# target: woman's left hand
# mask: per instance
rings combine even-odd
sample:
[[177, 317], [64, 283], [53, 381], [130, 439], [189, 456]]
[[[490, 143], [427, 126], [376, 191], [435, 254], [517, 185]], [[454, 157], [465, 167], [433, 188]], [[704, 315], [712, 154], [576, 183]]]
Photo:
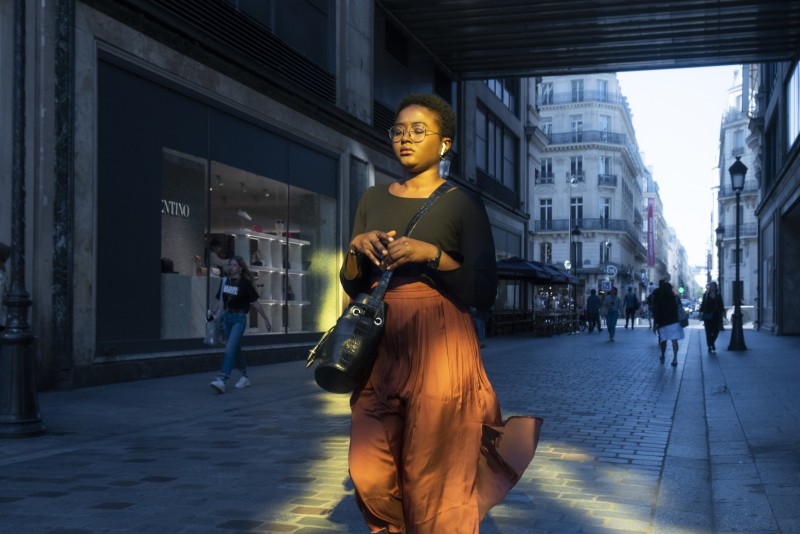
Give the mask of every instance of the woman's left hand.
[[438, 248], [433, 244], [411, 238], [404, 236], [393, 240], [386, 245], [387, 253], [383, 259], [384, 266], [388, 269], [394, 269], [407, 263], [424, 263], [434, 258]]

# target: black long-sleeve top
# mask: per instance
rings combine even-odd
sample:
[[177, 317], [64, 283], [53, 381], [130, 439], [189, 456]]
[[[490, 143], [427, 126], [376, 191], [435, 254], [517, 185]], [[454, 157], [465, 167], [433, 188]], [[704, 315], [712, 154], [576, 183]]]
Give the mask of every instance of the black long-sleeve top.
[[678, 308], [681, 306], [680, 301], [671, 291], [663, 291], [654, 301], [653, 315], [657, 325], [660, 327], [679, 322], [679, 313]]
[[725, 311], [723, 300], [721, 295], [717, 292], [715, 297], [711, 297], [707, 291], [703, 296], [701, 305], [699, 309], [700, 313], [708, 312], [713, 314], [713, 320], [717, 321], [721, 321]]
[[[459, 188], [453, 188], [439, 199], [429, 211], [421, 218], [410, 236], [415, 239], [441, 246], [442, 250], [462, 265], [458, 268], [450, 271], [433, 270], [420, 263], [409, 263], [397, 268], [394, 277], [420, 277], [445, 294], [454, 297], [463, 304], [487, 310], [494, 304], [497, 288], [497, 276], [494, 243], [486, 210], [479, 198]], [[372, 230], [387, 231], [396, 230], [398, 237], [403, 235], [409, 222], [427, 199], [421, 198], [406, 198], [392, 195], [386, 186], [375, 186], [366, 191], [359, 202], [353, 226], [353, 236]], [[380, 278], [381, 270], [362, 255], [359, 259], [359, 276], [349, 281], [345, 276], [345, 265], [340, 272], [340, 280], [345, 291], [353, 298], [359, 293], [368, 291], [372, 281]]]

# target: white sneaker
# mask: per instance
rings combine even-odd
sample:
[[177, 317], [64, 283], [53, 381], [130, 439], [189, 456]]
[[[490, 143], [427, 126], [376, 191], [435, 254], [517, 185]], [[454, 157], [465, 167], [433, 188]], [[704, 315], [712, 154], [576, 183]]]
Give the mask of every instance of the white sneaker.
[[221, 394], [225, 392], [225, 385], [224, 381], [219, 378], [215, 378], [210, 384], [211, 387], [217, 392]]
[[248, 387], [252, 384], [251, 383], [247, 376], [243, 376], [236, 382], [235, 387], [240, 389]]

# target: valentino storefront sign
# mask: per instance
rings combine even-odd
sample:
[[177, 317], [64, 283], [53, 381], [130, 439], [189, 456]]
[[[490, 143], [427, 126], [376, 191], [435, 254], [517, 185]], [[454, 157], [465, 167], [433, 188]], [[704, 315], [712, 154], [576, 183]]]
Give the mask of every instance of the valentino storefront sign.
[[190, 215], [190, 206], [187, 204], [169, 200], [162, 199], [161, 202], [162, 206], [161, 213], [172, 216], [188, 218]]

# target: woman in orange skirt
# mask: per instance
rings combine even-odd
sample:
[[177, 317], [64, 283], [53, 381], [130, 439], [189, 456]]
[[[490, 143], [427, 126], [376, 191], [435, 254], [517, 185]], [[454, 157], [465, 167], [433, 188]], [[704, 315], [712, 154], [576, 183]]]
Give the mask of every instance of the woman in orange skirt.
[[474, 533], [489, 508], [501, 501], [533, 458], [542, 419], [518, 416], [502, 422], [497, 398], [484, 370], [469, 307], [488, 308], [494, 303], [497, 284], [494, 246], [488, 218], [480, 199], [456, 187], [447, 192], [418, 223], [409, 237], [400, 234], [428, 196], [444, 182], [438, 166], [451, 146], [456, 122], [450, 105], [435, 95], [413, 94], [401, 101], [395, 125], [388, 130], [394, 151], [405, 172], [404, 178], [388, 187], [371, 187], [359, 202], [349, 252], [341, 271], [342, 286], [351, 297], [370, 289], [385, 268], [396, 271], [386, 294], [387, 320], [372, 370], [365, 383], [358, 386], [351, 398], [352, 418], [349, 463], [357, 500], [371, 532], [408, 533]]

